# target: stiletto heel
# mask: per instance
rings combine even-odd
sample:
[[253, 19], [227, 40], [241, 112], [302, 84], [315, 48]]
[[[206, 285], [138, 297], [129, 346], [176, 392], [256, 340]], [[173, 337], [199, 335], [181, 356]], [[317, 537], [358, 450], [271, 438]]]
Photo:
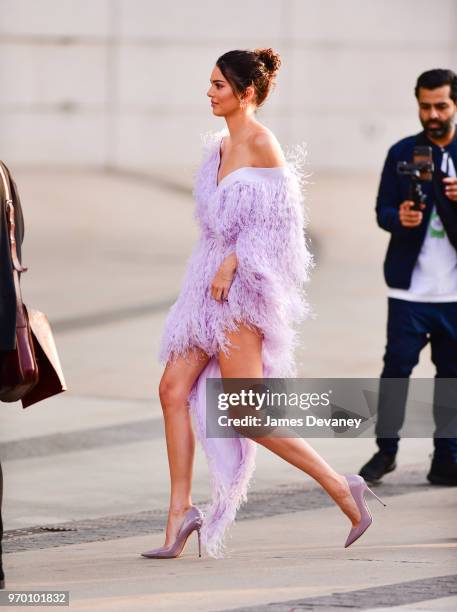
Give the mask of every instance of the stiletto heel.
[[385, 506], [384, 502], [372, 491], [368, 487], [364, 479], [359, 475], [352, 474], [345, 477], [349, 485], [350, 491], [359, 510], [361, 515], [361, 519], [357, 525], [351, 529], [344, 546], [345, 548], [349, 546], [361, 536], [368, 528], [372, 523], [373, 519], [364, 497], [364, 493], [368, 490], [375, 497]]
[[196, 506], [192, 506], [185, 515], [183, 522], [178, 532], [175, 540], [171, 545], [154, 549], [141, 553], [143, 557], [150, 558], [174, 558], [180, 556], [188, 538], [194, 530], [197, 530], [199, 551], [199, 557], [201, 557], [201, 541], [200, 530], [203, 523], [203, 515], [200, 509]]
[[197, 529], [198, 543], [199, 556], [201, 559], [201, 537], [200, 528]]
[[367, 486], [366, 489], [368, 491], [383, 505], [386, 507], [387, 505]]

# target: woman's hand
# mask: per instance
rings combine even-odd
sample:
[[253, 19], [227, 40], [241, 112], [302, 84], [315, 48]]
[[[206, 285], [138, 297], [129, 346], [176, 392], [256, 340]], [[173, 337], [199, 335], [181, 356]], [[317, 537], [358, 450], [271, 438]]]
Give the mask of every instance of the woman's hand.
[[235, 253], [230, 253], [224, 260], [222, 263], [213, 279], [211, 286], [211, 294], [213, 298], [220, 302], [227, 301], [230, 287], [233, 281], [237, 266], [237, 259]]

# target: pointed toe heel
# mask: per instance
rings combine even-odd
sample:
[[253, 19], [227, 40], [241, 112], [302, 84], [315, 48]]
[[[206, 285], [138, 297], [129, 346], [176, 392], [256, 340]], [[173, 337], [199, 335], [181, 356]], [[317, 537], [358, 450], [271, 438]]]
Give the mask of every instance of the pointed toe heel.
[[200, 509], [196, 506], [191, 506], [191, 507], [184, 516], [184, 520], [178, 532], [175, 540], [170, 546], [157, 548], [141, 553], [142, 556], [148, 558], [175, 558], [180, 556], [189, 537], [193, 531], [197, 531], [198, 541], [198, 554], [201, 559], [201, 529], [203, 522], [203, 515]]
[[345, 477], [349, 485], [350, 490], [354, 500], [361, 514], [361, 519], [358, 524], [351, 529], [344, 546], [346, 549], [354, 542], [365, 532], [372, 523], [373, 519], [365, 499], [364, 495], [366, 491], [372, 494], [381, 504], [386, 505], [368, 486], [364, 479], [359, 475], [352, 474]]

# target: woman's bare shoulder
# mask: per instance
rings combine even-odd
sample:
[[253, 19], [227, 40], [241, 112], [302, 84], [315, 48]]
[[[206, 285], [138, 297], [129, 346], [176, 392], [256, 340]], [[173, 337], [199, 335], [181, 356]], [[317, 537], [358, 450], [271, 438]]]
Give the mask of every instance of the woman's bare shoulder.
[[248, 144], [251, 153], [254, 166], [263, 167], [274, 167], [286, 165], [286, 161], [280, 145], [273, 133], [269, 130], [265, 128], [252, 134], [249, 139]]

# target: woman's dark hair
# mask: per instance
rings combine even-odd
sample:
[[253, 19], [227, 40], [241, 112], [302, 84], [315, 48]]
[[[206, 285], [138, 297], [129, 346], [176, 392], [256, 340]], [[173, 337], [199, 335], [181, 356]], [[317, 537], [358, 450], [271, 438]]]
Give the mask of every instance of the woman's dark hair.
[[419, 88], [422, 88], [431, 90], [446, 85], [450, 85], [450, 97], [455, 103], [457, 100], [457, 75], [452, 70], [444, 69], [432, 69], [421, 74], [418, 78], [415, 90], [415, 95], [418, 99]]
[[235, 95], [241, 100], [243, 97], [247, 88], [251, 85], [255, 88], [255, 102], [257, 107], [261, 106], [267, 97], [271, 89], [275, 84], [275, 78], [281, 64], [280, 55], [270, 48], [260, 48], [252, 50], [235, 50], [227, 52], [218, 58], [216, 65], [230, 84]]

